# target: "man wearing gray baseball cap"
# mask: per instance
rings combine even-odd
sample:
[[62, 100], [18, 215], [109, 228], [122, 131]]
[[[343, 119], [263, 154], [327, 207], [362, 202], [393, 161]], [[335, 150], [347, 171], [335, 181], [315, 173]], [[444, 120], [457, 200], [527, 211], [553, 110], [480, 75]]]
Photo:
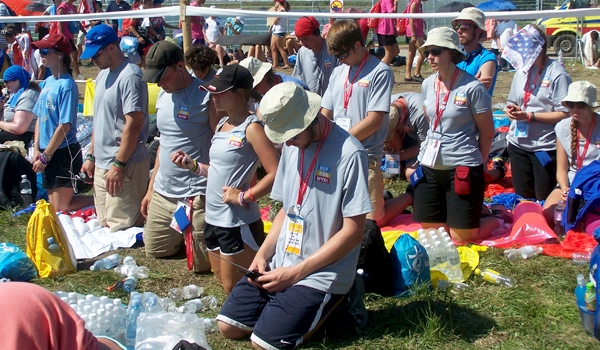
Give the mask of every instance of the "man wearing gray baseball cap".
[[317, 94], [305, 91], [295, 83], [281, 83], [269, 90], [263, 97], [258, 114], [264, 122], [266, 135], [273, 143], [285, 143], [271, 194], [272, 199], [282, 202], [284, 206], [279, 212], [267, 237], [248, 269], [259, 272], [259, 277], [244, 278], [234, 287], [217, 318], [220, 331], [226, 338], [239, 339], [249, 336], [255, 348], [293, 348], [304, 342], [341, 303], [355, 281], [357, 262], [365, 224], [365, 216], [372, 208], [367, 186], [368, 155], [359, 141], [320, 113], [321, 99]]

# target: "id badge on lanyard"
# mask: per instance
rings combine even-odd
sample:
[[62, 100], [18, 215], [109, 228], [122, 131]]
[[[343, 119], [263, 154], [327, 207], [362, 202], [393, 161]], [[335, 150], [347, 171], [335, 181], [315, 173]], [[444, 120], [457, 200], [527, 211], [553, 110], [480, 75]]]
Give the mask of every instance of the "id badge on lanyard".
[[283, 227], [284, 227], [286, 236], [285, 240], [286, 244], [285, 249], [286, 253], [294, 254], [301, 257], [303, 240], [305, 225], [305, 219], [300, 215], [299, 208], [296, 204], [287, 211], [286, 216]]
[[437, 157], [440, 151], [441, 145], [441, 140], [433, 135], [436, 133], [432, 133], [432, 138], [429, 139], [425, 147], [425, 151], [420, 164], [430, 167], [434, 167], [436, 162]]
[[525, 120], [518, 120], [516, 123], [514, 134], [516, 138], [527, 138], [528, 134], [529, 122]]

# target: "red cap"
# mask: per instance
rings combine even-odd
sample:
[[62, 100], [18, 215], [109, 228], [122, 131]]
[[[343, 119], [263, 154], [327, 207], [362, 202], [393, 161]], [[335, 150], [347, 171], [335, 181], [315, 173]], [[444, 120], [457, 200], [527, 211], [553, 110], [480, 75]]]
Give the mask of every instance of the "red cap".
[[310, 35], [315, 34], [315, 29], [320, 29], [320, 24], [316, 18], [311, 16], [305, 16], [298, 19], [295, 24], [295, 33], [296, 37], [306, 37]]
[[72, 50], [71, 44], [68, 39], [61, 34], [57, 33], [53, 33], [45, 36], [40, 40], [32, 42], [32, 47], [35, 49], [54, 49], [67, 55], [71, 54]]

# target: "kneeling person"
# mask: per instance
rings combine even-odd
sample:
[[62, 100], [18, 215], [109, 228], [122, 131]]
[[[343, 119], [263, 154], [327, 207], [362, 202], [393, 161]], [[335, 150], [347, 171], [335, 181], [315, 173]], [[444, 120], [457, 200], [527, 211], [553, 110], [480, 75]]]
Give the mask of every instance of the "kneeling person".
[[243, 277], [233, 289], [217, 318], [220, 331], [227, 338], [239, 339], [250, 336], [254, 346], [264, 348], [291, 348], [300, 344], [310, 336], [339, 304], [354, 282], [358, 257], [365, 224], [365, 216], [372, 208], [367, 187], [368, 156], [360, 142], [319, 113], [321, 98], [292, 83], [281, 83], [265, 94], [258, 113], [265, 123], [265, 132], [273, 143], [285, 143], [271, 194], [272, 199], [283, 202], [283, 208], [279, 212], [267, 237], [249, 268], [263, 274], [253, 281]]

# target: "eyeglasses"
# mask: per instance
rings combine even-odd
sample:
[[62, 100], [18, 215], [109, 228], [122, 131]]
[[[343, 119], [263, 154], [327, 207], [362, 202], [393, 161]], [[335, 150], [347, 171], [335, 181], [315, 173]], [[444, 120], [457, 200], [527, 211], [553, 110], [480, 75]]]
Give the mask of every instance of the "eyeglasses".
[[107, 46], [104, 46], [100, 48], [90, 59], [94, 60], [98, 59], [99, 54], [105, 49], [106, 49]]
[[575, 107], [582, 109], [588, 106], [585, 102], [577, 101], [579, 102], [574, 102], [566, 101], [564, 103], [567, 108], [571, 109]]
[[473, 24], [469, 24], [465, 23], [463, 24], [458, 24], [454, 25], [454, 27], [455, 31], [462, 30], [468, 30], [474, 27], [474, 25]]
[[58, 51], [57, 50], [44, 48], [45, 49], [40, 49], [40, 55], [45, 56], [49, 55], [51, 51], [52, 52], [58, 53]]
[[345, 52], [337, 55], [334, 55], [334, 58], [335, 56], [338, 60], [342, 60], [345, 59], [349, 56], [351, 49], [350, 49]]
[[435, 57], [439, 56], [444, 50], [447, 50], [444, 48], [433, 48], [435, 49], [425, 50], [423, 53], [425, 57], [429, 56], [430, 54]]

